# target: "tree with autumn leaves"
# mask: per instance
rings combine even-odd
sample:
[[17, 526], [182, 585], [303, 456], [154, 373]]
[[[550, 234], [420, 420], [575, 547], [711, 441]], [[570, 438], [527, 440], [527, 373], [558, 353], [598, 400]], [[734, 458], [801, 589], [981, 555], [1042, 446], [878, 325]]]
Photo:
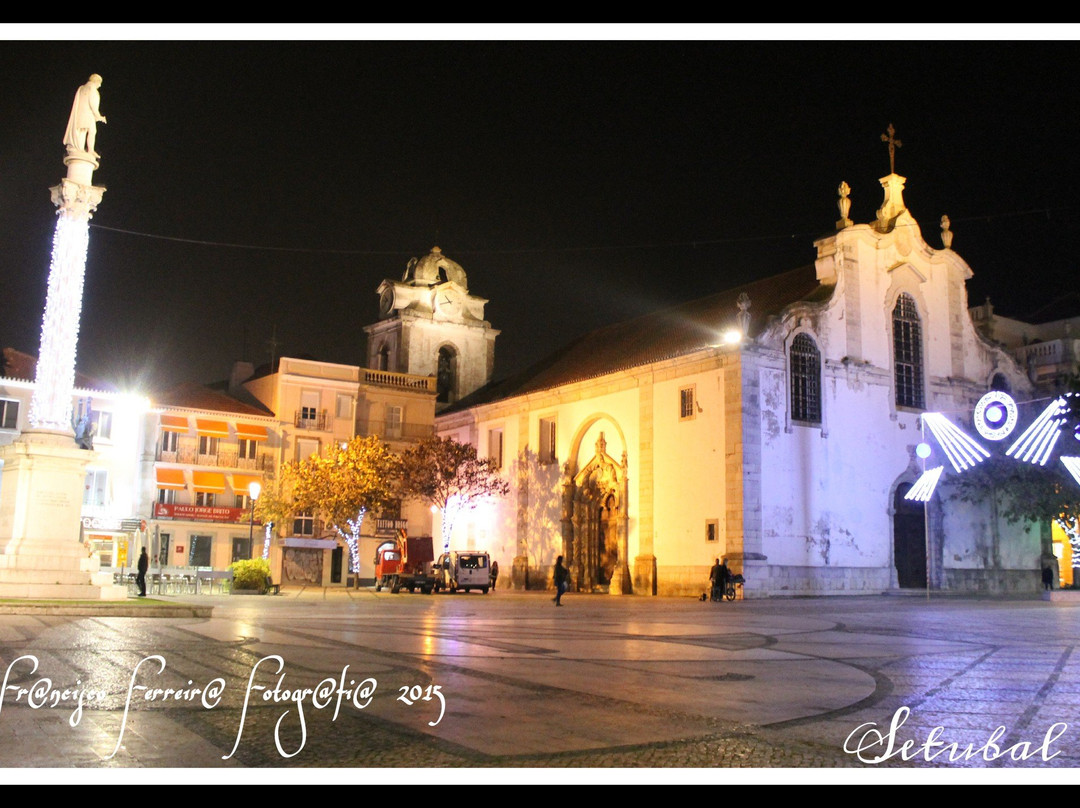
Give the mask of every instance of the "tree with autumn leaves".
[[453, 526], [456, 519], [463, 511], [473, 508], [487, 498], [505, 496], [509, 491], [509, 486], [488, 459], [478, 458], [474, 447], [449, 438], [442, 438], [435, 436], [421, 441], [404, 452], [401, 459], [401, 489], [404, 495], [421, 499], [439, 509], [442, 514], [441, 532], [444, 552], [448, 550]]
[[417, 498], [440, 509], [443, 515], [442, 528], [444, 549], [448, 548], [450, 533], [456, 516], [489, 496], [500, 496], [508, 493], [508, 485], [486, 459], [479, 459], [473, 446], [447, 438], [428, 437], [398, 456], [376, 437], [356, 437], [347, 443], [330, 447], [324, 453], [312, 455], [302, 461], [285, 464], [277, 480], [266, 488], [256, 504], [256, 514], [261, 520], [285, 524], [295, 513], [318, 513], [350, 549], [350, 572], [359, 572], [359, 541], [364, 518], [370, 512], [380, 512], [399, 499]]
[[350, 550], [350, 572], [359, 572], [359, 540], [365, 516], [371, 511], [380, 512], [397, 499], [400, 488], [400, 458], [376, 437], [356, 437], [346, 443], [331, 445], [324, 453], [312, 454], [304, 460], [283, 465], [278, 478], [268, 496], [260, 497], [256, 505], [256, 513], [260, 518], [284, 523], [297, 514], [308, 513], [318, 514]]

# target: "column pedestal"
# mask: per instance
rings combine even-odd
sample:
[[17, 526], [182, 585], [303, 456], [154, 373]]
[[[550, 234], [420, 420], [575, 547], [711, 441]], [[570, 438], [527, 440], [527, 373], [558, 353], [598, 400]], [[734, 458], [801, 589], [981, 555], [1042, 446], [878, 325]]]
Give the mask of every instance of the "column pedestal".
[[0, 447], [0, 458], [4, 461], [0, 486], [0, 598], [119, 600], [127, 598], [127, 587], [113, 584], [110, 573], [101, 573], [98, 559], [90, 557], [80, 540], [81, 511], [87, 466], [92, 454], [75, 446], [72, 435], [57, 431], [29, 430], [8, 446]]

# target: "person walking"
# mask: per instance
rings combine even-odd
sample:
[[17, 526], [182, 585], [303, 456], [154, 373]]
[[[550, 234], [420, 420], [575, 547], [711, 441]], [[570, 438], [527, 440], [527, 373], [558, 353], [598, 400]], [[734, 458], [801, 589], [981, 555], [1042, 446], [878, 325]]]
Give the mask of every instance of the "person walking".
[[149, 565], [149, 559], [146, 548], [143, 547], [138, 561], [136, 582], [139, 590], [139, 597], [146, 597], [146, 575]]
[[553, 576], [556, 589], [556, 595], [554, 599], [556, 607], [561, 606], [561, 597], [568, 587], [568, 582], [569, 574], [567, 569], [563, 564], [563, 556], [559, 555], [557, 558]]
[[499, 575], [499, 568], [497, 560], [493, 560], [491, 564], [490, 573], [490, 581], [492, 592], [496, 589], [497, 580]]

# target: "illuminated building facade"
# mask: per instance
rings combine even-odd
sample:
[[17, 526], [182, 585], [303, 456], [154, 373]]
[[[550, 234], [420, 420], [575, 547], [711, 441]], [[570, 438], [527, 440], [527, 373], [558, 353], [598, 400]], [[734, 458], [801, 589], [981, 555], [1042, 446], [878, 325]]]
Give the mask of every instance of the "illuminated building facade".
[[166, 393], [155, 403], [144, 456], [152, 458], [143, 475], [143, 512], [149, 514], [149, 533], [147, 547], [153, 567], [178, 571], [194, 569], [225, 570], [232, 562], [262, 556], [262, 526], [251, 532], [251, 505], [248, 493], [252, 481], [262, 485], [275, 474], [282, 432], [280, 423], [271, 413], [200, 385], [189, 384]]
[[881, 179], [885, 201], [867, 225], [850, 221], [849, 188], [841, 185], [837, 228], [814, 242], [818, 257], [811, 265], [588, 334], [517, 377], [483, 387], [436, 416], [437, 432], [470, 442], [504, 468], [513, 491], [507, 499], [478, 509], [455, 525], [455, 545], [489, 550], [518, 585], [545, 585], [557, 555], [564, 555], [578, 590], [646, 594], [698, 594], [706, 588], [712, 560], [725, 556], [732, 570], [744, 574], [746, 597], [810, 594], [861, 594], [922, 587], [967, 591], [1035, 591], [1049, 539], [995, 517], [988, 508], [936, 499], [924, 508], [903, 498], [922, 473], [923, 459], [916, 456], [923, 412], [935, 411], [970, 420], [973, 406], [987, 390], [999, 385], [1030, 398], [1032, 385], [1011, 355], [978, 334], [968, 313], [965, 283], [972, 270], [951, 247], [952, 235], [943, 222], [942, 249], [931, 247], [903, 202], [904, 179], [893, 173]]
[[[81, 539], [88, 552], [105, 568], [130, 567], [133, 562], [132, 551], [146, 536], [146, 512], [141, 508], [140, 497], [142, 478], [140, 459], [144, 437], [150, 423], [148, 416], [149, 402], [143, 398], [109, 389], [107, 384], [76, 374], [70, 407], [76, 423], [84, 425], [77, 437], [93, 448], [86, 450], [86, 469], [81, 504]], [[29, 425], [29, 410], [34, 390], [35, 357], [7, 348], [3, 351], [4, 367], [0, 379], [0, 445], [10, 445]]]
[[[435, 377], [282, 356], [274, 367], [257, 372], [253, 368], [234, 370], [231, 390], [275, 414], [281, 432], [275, 460], [278, 464], [298, 461], [357, 436], [377, 436], [398, 452], [419, 439], [434, 434]], [[316, 514], [297, 514], [290, 524], [279, 526], [271, 560], [276, 580], [288, 584], [343, 586], [349, 583], [348, 552]], [[374, 582], [374, 552], [379, 543], [402, 527], [415, 536], [431, 534], [431, 513], [417, 502], [405, 502], [391, 513], [370, 515], [364, 520], [360, 542], [360, 583]]]
[[1042, 392], [1050, 393], [1067, 391], [1080, 375], [1080, 316], [1066, 316], [1062, 302], [1075, 311], [1075, 299], [1063, 301], [1056, 301], [1034, 315], [1038, 322], [1027, 322], [997, 314], [990, 300], [971, 309], [971, 316], [978, 330], [989, 340], [1009, 351], [1026, 371], [1030, 381]]

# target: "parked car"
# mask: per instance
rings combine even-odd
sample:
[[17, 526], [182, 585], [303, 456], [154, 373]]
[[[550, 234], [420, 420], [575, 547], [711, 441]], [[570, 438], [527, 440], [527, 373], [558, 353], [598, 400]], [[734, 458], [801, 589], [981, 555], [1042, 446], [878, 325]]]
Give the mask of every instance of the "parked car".
[[467, 592], [473, 589], [480, 589], [485, 595], [490, 587], [490, 558], [487, 552], [469, 551], [465, 552], [451, 551], [440, 556], [433, 566], [435, 592], [446, 590], [453, 593], [460, 589]]

